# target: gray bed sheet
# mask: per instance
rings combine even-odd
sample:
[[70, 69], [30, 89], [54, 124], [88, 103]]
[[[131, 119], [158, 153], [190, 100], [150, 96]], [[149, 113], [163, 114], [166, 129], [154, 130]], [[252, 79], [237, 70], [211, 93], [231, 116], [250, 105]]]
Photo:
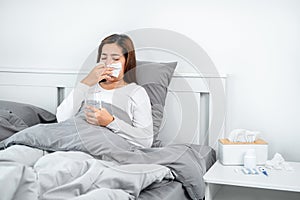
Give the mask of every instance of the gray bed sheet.
[[[156, 183], [154, 184], [142, 191], [138, 198], [138, 200], [190, 200], [189, 196], [184, 189], [181, 183], [176, 181], [167, 181], [160, 183]], [[203, 157], [205, 161], [207, 171], [216, 161], [216, 155], [215, 150], [208, 146], [205, 146], [207, 147], [201, 149], [200, 153]]]

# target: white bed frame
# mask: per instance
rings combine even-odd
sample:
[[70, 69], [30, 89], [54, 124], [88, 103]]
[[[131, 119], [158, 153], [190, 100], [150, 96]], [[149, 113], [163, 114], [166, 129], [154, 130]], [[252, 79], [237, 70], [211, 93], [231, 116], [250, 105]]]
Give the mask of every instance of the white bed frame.
[[[159, 138], [167, 143], [189, 143], [209, 145], [217, 150], [217, 138], [223, 138], [225, 131], [225, 119], [217, 132], [211, 132], [215, 129], [211, 123], [212, 103], [209, 90], [213, 85], [215, 81], [222, 81], [226, 95], [225, 86], [226, 76], [190, 74], [175, 73], [171, 82], [166, 102], [164, 118]], [[0, 99], [3, 100], [13, 101], [26, 103], [38, 106], [54, 113], [56, 112], [56, 108], [64, 98], [71, 90], [74, 86], [85, 74], [72, 71], [29, 70], [21, 69], [0, 69]]]

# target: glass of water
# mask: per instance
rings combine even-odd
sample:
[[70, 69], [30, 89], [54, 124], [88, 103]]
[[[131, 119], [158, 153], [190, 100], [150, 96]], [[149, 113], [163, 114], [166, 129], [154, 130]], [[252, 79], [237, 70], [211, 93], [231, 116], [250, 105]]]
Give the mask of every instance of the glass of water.
[[87, 106], [91, 106], [97, 108], [97, 109], [101, 109], [102, 107], [101, 96], [99, 91], [91, 91], [93, 92], [88, 92], [86, 97], [85, 100], [85, 107]]

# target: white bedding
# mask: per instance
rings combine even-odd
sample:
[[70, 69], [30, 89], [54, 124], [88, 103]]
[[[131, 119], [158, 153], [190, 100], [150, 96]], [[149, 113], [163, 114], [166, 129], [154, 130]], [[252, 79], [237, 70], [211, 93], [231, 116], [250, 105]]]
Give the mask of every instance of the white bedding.
[[[2, 200], [22, 200], [34, 200], [38, 199], [49, 200], [62, 200], [70, 199], [82, 200], [103, 199], [135, 199], [144, 188], [157, 181], [160, 181], [165, 178], [170, 179], [174, 178], [169, 168], [155, 164], [135, 164], [121, 165], [106, 161], [98, 160], [85, 153], [72, 151], [66, 152], [59, 151], [45, 155], [37, 159], [33, 166], [30, 166], [32, 159], [31, 155], [27, 158], [23, 157], [23, 161], [15, 162], [9, 158], [7, 151], [9, 148], [0, 152], [0, 192]], [[14, 145], [10, 153], [24, 150], [24, 146], [18, 145]], [[36, 150], [39, 155], [41, 150]], [[26, 164], [20, 163], [26, 160]], [[30, 147], [30, 151], [34, 151]]]

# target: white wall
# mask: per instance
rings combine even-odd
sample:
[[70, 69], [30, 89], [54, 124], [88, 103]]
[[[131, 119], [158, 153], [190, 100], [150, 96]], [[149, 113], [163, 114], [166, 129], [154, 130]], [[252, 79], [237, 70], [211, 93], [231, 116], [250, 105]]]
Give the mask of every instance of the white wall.
[[243, 128], [262, 131], [263, 137], [269, 142], [270, 152], [270, 159], [277, 152], [281, 153], [286, 160], [300, 161], [300, 130], [299, 126], [300, 100], [300, 79], [296, 77], [300, 72], [299, 64], [300, 40], [300, 2], [296, 0], [265, 0], [239, 1], [235, 0], [219, 1], [215, 0], [207, 1], [160, 1], [156, 0], [148, 1], [131, 0], [123, 1], [75, 0], [18, 0], [0, 0], [0, 67], [23, 68], [79, 69], [86, 58], [97, 46], [103, 37], [113, 32], [124, 32], [140, 28], [160, 28], [169, 29], [183, 34], [197, 42], [209, 55], [221, 73], [230, 74], [228, 85], [227, 131], [237, 128]]

